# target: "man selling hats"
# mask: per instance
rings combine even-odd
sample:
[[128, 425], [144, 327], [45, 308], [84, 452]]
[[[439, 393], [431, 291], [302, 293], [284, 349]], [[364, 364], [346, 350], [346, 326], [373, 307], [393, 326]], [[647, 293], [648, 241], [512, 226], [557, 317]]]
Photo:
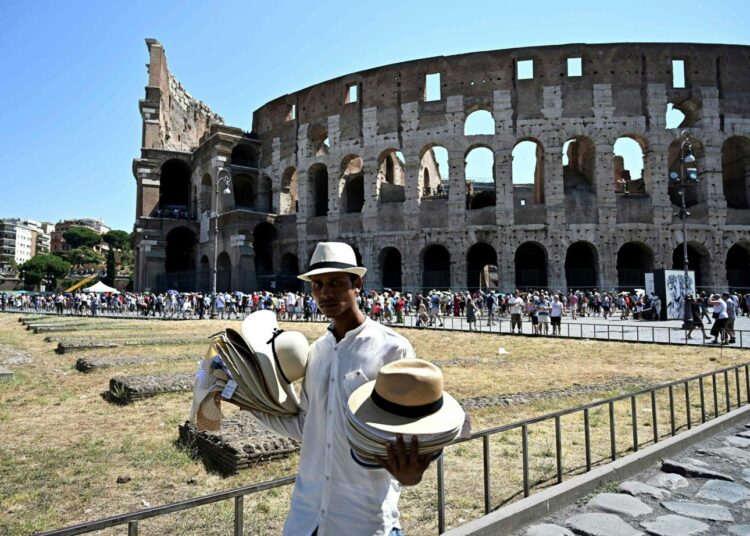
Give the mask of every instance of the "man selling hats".
[[353, 249], [345, 243], [330, 242], [318, 244], [313, 254], [309, 270], [298, 278], [312, 283], [312, 294], [321, 312], [333, 320], [327, 332], [311, 346], [301, 393], [299, 415], [284, 417], [253, 412], [263, 424], [273, 431], [302, 441], [298, 474], [284, 533], [290, 536], [362, 534], [401, 535], [397, 505], [401, 486], [417, 485], [430, 462], [430, 454], [420, 456], [416, 439], [407, 450], [400, 435], [396, 444], [387, 444], [387, 456], [379, 459], [379, 464], [367, 467], [354, 460], [347, 437], [348, 400], [354, 391], [376, 378], [383, 365], [402, 359], [415, 357], [413, 348], [407, 340], [390, 329], [366, 317], [356, 305], [366, 268], [358, 267]]

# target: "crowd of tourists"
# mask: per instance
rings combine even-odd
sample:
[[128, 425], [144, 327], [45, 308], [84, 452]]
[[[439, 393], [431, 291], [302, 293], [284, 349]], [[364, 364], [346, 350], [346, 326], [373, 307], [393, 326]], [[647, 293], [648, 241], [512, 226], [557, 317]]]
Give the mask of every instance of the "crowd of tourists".
[[[382, 291], [364, 291], [358, 296], [360, 309], [373, 319], [386, 324], [404, 324], [407, 316], [414, 315], [416, 327], [441, 327], [446, 317], [460, 317], [465, 319], [468, 329], [475, 330], [480, 322], [490, 326], [500, 319], [510, 318], [513, 332], [521, 332], [523, 322], [531, 322], [533, 333], [559, 335], [562, 316], [575, 320], [588, 316], [609, 319], [660, 320], [664, 305], [655, 293], [648, 294], [642, 291], [622, 292], [607, 292], [572, 290], [566, 293], [541, 290], [516, 291], [509, 293], [490, 291], [454, 291], [402, 292], [386, 289]], [[170, 319], [207, 318], [240, 319], [257, 310], [273, 310], [279, 320], [300, 321], [314, 321], [322, 319], [316, 303], [309, 292], [220, 292], [216, 294], [170, 290], [163, 293], [57, 293], [45, 295], [0, 293], [0, 307], [7, 309], [78, 315], [116, 315], [154, 317]], [[727, 319], [730, 326], [736, 316], [750, 316], [750, 294], [726, 293], [722, 296], [703, 293], [689, 297], [695, 322]], [[717, 307], [727, 309], [714, 319]], [[727, 335], [725, 343], [734, 338]]]

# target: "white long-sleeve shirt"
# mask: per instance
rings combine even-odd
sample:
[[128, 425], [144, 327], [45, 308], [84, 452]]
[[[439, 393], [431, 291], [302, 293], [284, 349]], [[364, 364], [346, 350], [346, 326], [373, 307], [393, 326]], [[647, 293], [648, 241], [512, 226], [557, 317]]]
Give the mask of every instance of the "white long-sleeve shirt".
[[319, 536], [350, 534], [387, 535], [395, 527], [400, 528], [397, 505], [400, 493], [400, 484], [384, 469], [366, 469], [353, 461], [346, 437], [347, 401], [353, 390], [371, 380], [375, 380], [379, 370], [383, 365], [399, 359], [415, 357], [413, 348], [408, 340], [386, 327], [367, 318], [363, 324], [348, 333], [338, 343], [330, 331], [316, 341], [311, 348], [301, 394], [301, 411], [296, 417], [279, 417], [253, 411], [263, 425], [275, 432], [302, 441], [299, 468], [289, 514], [284, 527], [284, 534], [290, 536], [310, 536], [317, 526]]

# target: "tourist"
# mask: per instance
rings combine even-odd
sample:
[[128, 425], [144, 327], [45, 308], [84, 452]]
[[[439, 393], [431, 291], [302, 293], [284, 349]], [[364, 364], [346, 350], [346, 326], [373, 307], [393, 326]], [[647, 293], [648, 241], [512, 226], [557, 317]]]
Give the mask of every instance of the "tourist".
[[689, 293], [686, 299], [689, 304], [692, 318], [692, 323], [686, 335], [686, 339], [692, 339], [691, 334], [696, 327], [699, 327], [702, 333], [704, 339], [710, 339], [711, 337], [706, 334], [702, 319], [702, 304], [696, 301], [692, 295]]
[[728, 316], [726, 301], [718, 294], [713, 294], [709, 299], [709, 303], [713, 308], [713, 312], [712, 316], [714, 321], [710, 332], [714, 339], [708, 343], [713, 344], [719, 344], [719, 337], [721, 337], [721, 344], [726, 344], [727, 338], [725, 327]]
[[557, 294], [555, 294], [550, 305], [550, 318], [552, 329], [552, 336], [559, 336], [561, 329], [561, 320], [563, 312], [564, 307], [562, 302]]
[[293, 417], [280, 417], [254, 412], [261, 422], [271, 430], [303, 442], [290, 510], [284, 528], [284, 534], [290, 536], [320, 534], [368, 534], [401, 535], [397, 504], [401, 487], [419, 484], [430, 462], [430, 456], [418, 456], [416, 439], [412, 440], [408, 453], [401, 436], [396, 444], [388, 444], [388, 458], [379, 460], [380, 466], [363, 466], [354, 460], [346, 437], [348, 397], [355, 389], [375, 378], [383, 365], [401, 359], [414, 357], [414, 351], [408, 340], [367, 317], [356, 305], [357, 295], [361, 290], [366, 269], [357, 265], [353, 249], [345, 243], [318, 243], [312, 257], [309, 271], [299, 277], [312, 283], [312, 293], [321, 310], [332, 322], [325, 334], [311, 347], [302, 389], [300, 414]]
[[524, 306], [524, 299], [519, 296], [520, 292], [516, 289], [510, 301], [511, 327], [511, 334], [515, 332], [516, 328], [518, 334], [522, 334], [522, 317]]

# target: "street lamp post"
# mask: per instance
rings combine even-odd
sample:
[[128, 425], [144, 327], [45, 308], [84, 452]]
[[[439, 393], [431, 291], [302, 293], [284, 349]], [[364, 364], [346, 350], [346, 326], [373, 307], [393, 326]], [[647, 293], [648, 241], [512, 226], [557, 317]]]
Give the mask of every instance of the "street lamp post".
[[217, 291], [217, 280], [218, 240], [219, 201], [219, 192], [222, 185], [224, 185], [223, 194], [227, 195], [231, 194], [230, 186], [231, 180], [231, 174], [227, 168], [222, 167], [217, 170], [217, 178], [216, 187], [214, 191], [214, 205], [215, 209], [214, 218], [214, 236], [213, 259], [212, 281], [211, 290], [211, 309], [210, 318], [216, 318], [216, 313], [214, 304]]
[[683, 324], [682, 329], [689, 330], [693, 327], [691, 304], [687, 301], [689, 269], [687, 229], [687, 217], [691, 215], [686, 209], [685, 193], [687, 185], [694, 185], [699, 181], [696, 165], [696, 160], [693, 154], [690, 134], [686, 129], [680, 132], [680, 173], [670, 172], [669, 181], [679, 187], [681, 203], [680, 211], [674, 215], [679, 215], [682, 222], [683, 244], [683, 264], [684, 274], [683, 297]]

